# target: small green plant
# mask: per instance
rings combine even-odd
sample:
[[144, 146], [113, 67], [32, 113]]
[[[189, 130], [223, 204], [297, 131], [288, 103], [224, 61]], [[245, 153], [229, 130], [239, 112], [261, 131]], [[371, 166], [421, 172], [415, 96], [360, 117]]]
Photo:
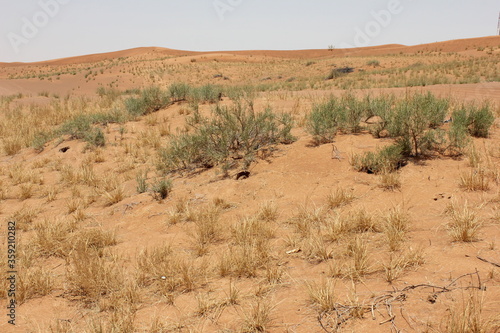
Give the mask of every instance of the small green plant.
[[159, 201], [164, 200], [162, 199], [168, 198], [167, 197], [171, 191], [173, 186], [171, 180], [166, 180], [168, 179], [163, 178], [152, 185], [151, 189], [153, 193], [154, 198]]
[[485, 138], [489, 136], [489, 128], [493, 125], [495, 118], [490, 106], [487, 104], [485, 104], [480, 107], [472, 104], [467, 107], [469, 131], [472, 136]]
[[380, 66], [380, 62], [377, 60], [369, 60], [366, 64], [367, 66], [378, 67]]
[[188, 84], [184, 83], [174, 83], [169, 86], [169, 93], [173, 103], [174, 102], [186, 101], [191, 93], [192, 89]]
[[148, 190], [147, 177], [147, 171], [143, 171], [145, 172], [138, 172], [136, 176], [137, 185], [137, 189], [136, 187], [138, 193], [144, 193]]
[[381, 149], [376, 152], [369, 152], [363, 155], [354, 155], [351, 159], [351, 164], [356, 171], [378, 174], [392, 172], [398, 169], [406, 163], [405, 159], [402, 153], [402, 148], [398, 145], [391, 145]]
[[170, 94], [155, 86], [142, 90], [140, 97], [136, 98], [135, 97], [131, 97], [125, 100], [125, 105], [126, 109], [130, 115], [135, 116], [139, 116], [146, 115], [159, 110], [169, 105], [170, 103]]
[[85, 136], [85, 141], [86, 141], [91, 145], [95, 147], [101, 147], [105, 146], [105, 138], [104, 134], [100, 128], [92, 128]]
[[313, 135], [313, 143], [316, 145], [332, 142], [336, 134], [344, 112], [342, 107], [338, 101], [335, 98], [331, 97], [327, 102], [313, 106], [312, 112], [308, 115], [306, 123], [307, 132]]

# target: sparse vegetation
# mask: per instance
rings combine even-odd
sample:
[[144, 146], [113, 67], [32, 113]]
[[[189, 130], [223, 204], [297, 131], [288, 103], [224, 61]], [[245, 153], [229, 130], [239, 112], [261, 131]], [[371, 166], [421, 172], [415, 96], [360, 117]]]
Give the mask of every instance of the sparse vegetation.
[[[464, 53], [433, 50], [396, 54], [347, 55], [318, 50], [319, 58], [295, 57], [197, 54], [189, 57], [165, 55], [170, 51], [133, 51], [134, 56], [63, 65], [17, 64], [0, 66], [0, 82], [10, 82], [8, 87], [29, 85], [26, 93], [0, 96], [0, 148], [4, 156], [0, 165], [0, 218], [16, 223], [18, 329], [45, 332], [157, 332], [374, 331], [381, 330], [408, 331], [486, 332], [498, 330], [498, 316], [494, 310], [495, 288], [490, 288], [498, 279], [494, 254], [498, 247], [499, 191], [498, 99], [491, 81], [498, 81], [498, 49], [490, 46], [478, 56], [479, 45]], [[56, 299], [57, 315], [40, 316], [40, 307], [53, 306]], [[8, 301], [9, 280], [0, 280], [0, 297]], [[0, 251], [0, 265], [7, 267], [8, 251]], [[34, 315], [26, 325], [23, 308]], [[445, 83], [446, 87], [405, 88]], [[457, 270], [453, 260], [464, 257]], [[418, 313], [429, 314], [421, 321]]]

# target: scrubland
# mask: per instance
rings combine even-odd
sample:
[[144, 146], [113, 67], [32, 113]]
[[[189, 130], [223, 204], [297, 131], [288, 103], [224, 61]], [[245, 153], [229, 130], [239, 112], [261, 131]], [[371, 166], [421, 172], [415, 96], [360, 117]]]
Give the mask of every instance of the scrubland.
[[[439, 44], [407, 52], [349, 55], [333, 52], [315, 56], [269, 56], [265, 54], [202, 54], [170, 55], [155, 51], [89, 62], [84, 59], [51, 64], [1, 65], [0, 70], [0, 99], [0, 218], [5, 232], [8, 220], [17, 222], [17, 326], [0, 322], [2, 332], [469, 332], [497, 332], [500, 328], [500, 253], [500, 126], [499, 39], [485, 46], [479, 41], [464, 41], [460, 51], [441, 51]], [[1, 279], [0, 301], [4, 310], [9, 281]], [[1, 265], [7, 267], [6, 237], [2, 237]], [[21, 91], [11, 92], [15, 83]], [[353, 68], [352, 73], [338, 69]]]

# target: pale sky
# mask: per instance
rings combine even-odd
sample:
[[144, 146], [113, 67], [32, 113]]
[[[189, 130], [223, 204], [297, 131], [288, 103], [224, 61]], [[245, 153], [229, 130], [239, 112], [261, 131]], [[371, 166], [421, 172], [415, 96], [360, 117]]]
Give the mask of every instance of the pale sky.
[[143, 46], [154, 46], [196, 51], [270, 49], [326, 49], [331, 44], [338, 48], [395, 44], [413, 45], [455, 39], [496, 35], [500, 0], [261, 0], [15, 0], [0, 0], [0, 62], [37, 61], [88, 54], [114, 51]]

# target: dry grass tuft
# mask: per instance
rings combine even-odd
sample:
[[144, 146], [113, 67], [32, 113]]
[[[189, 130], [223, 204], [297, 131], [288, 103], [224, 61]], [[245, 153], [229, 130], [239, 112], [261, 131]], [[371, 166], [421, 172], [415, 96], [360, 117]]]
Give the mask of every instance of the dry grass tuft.
[[477, 240], [477, 236], [480, 229], [483, 223], [477, 218], [476, 213], [468, 208], [467, 201], [460, 209], [457, 202], [452, 202], [447, 209], [447, 211], [451, 219], [451, 220], [448, 224], [449, 232], [451, 236], [454, 241], [468, 242], [472, 242]]
[[489, 188], [489, 183], [488, 178], [486, 174], [486, 170], [482, 168], [477, 168], [469, 170], [471, 172], [465, 172], [461, 174], [460, 179], [459, 186], [467, 191], [487, 191]]
[[22, 208], [12, 214], [9, 218], [10, 221], [15, 221], [16, 225], [19, 230], [26, 231], [29, 229], [30, 225], [33, 221], [38, 215], [39, 214], [39, 210], [31, 207], [29, 206], [23, 206]]
[[499, 326], [490, 321], [485, 320], [483, 313], [484, 305], [482, 297], [478, 291], [470, 291], [466, 294], [463, 294], [461, 303], [455, 305], [447, 309], [449, 313], [446, 324], [446, 332], [455, 333], [479, 333], [496, 332]]
[[263, 204], [262, 203], [257, 214], [257, 218], [266, 222], [271, 222], [276, 221], [279, 215], [277, 207], [275, 203], [271, 202], [267, 202]]
[[76, 230], [76, 223], [62, 219], [57, 219], [53, 220], [49, 219], [45, 219], [34, 226], [35, 235], [34, 239], [34, 243], [37, 247], [39, 253], [44, 256], [50, 256], [65, 257], [68, 253], [71, 245], [68, 241], [69, 235]]
[[105, 197], [105, 205], [107, 206], [111, 206], [121, 201], [125, 198], [125, 195], [123, 187], [118, 187], [109, 192], [107, 191], [104, 193]]
[[45, 296], [51, 293], [54, 287], [54, 280], [52, 275], [48, 269], [41, 267], [25, 267], [18, 273], [17, 287], [16, 300], [18, 304], [22, 304], [28, 300], [37, 297]]
[[327, 198], [327, 205], [329, 209], [333, 209], [341, 207], [349, 204], [353, 201], [354, 201], [356, 197], [354, 195], [352, 190], [347, 190], [343, 188], [337, 188], [334, 193], [329, 194]]
[[222, 239], [222, 230], [220, 224], [220, 211], [217, 207], [213, 206], [214, 207], [209, 207], [205, 210], [197, 212], [194, 216], [194, 222], [195, 226], [194, 231], [194, 245], [197, 256], [202, 256], [208, 253], [208, 246], [217, 242]]
[[115, 261], [106, 260], [104, 256], [99, 255], [97, 251], [85, 246], [82, 241], [73, 251], [69, 259], [70, 264], [67, 271], [68, 291], [72, 296], [77, 297], [88, 304], [95, 303], [105, 296], [109, 296], [112, 293], [118, 291], [123, 288], [124, 282], [124, 276], [122, 271]]
[[368, 245], [366, 240], [362, 237], [356, 236], [347, 247], [348, 254], [352, 259], [351, 265], [348, 269], [346, 276], [354, 280], [360, 280], [362, 277], [370, 272], [370, 269], [368, 261]]
[[189, 292], [196, 289], [207, 275], [207, 269], [205, 261], [200, 262], [173, 252], [170, 246], [160, 246], [147, 251], [147, 249], [140, 252], [137, 258], [138, 283], [142, 286], [153, 286], [154, 290], [161, 295], [172, 301], [175, 292]]
[[402, 187], [401, 186], [400, 174], [396, 172], [383, 172], [379, 177], [379, 186], [385, 190], [392, 191], [398, 190]]
[[307, 284], [309, 299], [313, 306], [316, 307], [319, 313], [327, 313], [333, 311], [335, 308], [336, 299], [334, 291], [335, 287], [334, 283], [330, 280], [322, 279], [320, 283], [312, 282]]
[[267, 332], [268, 328], [272, 321], [271, 314], [273, 307], [267, 302], [259, 300], [254, 303], [251, 307], [249, 311], [244, 311], [244, 320], [242, 328], [242, 333]]
[[348, 227], [350, 232], [357, 233], [372, 232], [376, 232], [380, 231], [380, 227], [377, 220], [371, 215], [367, 213], [365, 209], [360, 209], [354, 212], [350, 212], [346, 219], [346, 223]]
[[399, 249], [401, 245], [405, 240], [410, 222], [410, 217], [408, 213], [404, 211], [402, 207], [398, 206], [389, 211], [388, 215], [385, 218], [383, 226], [383, 230], [390, 250], [395, 251]]
[[407, 269], [423, 265], [425, 261], [424, 259], [423, 250], [420, 248], [414, 250], [410, 248], [407, 252], [396, 255], [391, 254], [389, 262], [386, 265], [384, 262], [383, 266], [385, 274], [385, 278], [387, 282], [391, 283], [400, 277]]

